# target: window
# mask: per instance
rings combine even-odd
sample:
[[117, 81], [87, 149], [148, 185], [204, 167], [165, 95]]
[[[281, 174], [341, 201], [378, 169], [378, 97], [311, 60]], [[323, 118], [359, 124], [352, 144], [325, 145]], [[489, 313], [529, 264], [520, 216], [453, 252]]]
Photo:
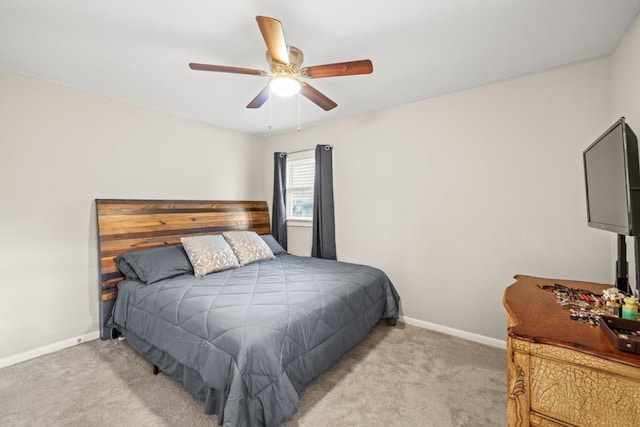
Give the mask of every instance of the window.
[[314, 182], [315, 166], [315, 154], [313, 150], [296, 153], [292, 153], [287, 156], [287, 183], [286, 192], [287, 220], [292, 220], [311, 221], [313, 214]]

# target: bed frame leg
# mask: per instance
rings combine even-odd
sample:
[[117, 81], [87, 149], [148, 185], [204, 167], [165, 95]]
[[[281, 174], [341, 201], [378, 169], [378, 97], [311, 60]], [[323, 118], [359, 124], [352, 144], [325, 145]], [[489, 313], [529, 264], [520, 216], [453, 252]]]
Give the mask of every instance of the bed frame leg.
[[389, 326], [396, 326], [397, 320], [398, 319], [392, 318], [386, 318], [386, 324]]
[[154, 364], [152, 369], [153, 375], [157, 375], [159, 372], [159, 371], [158, 367]]

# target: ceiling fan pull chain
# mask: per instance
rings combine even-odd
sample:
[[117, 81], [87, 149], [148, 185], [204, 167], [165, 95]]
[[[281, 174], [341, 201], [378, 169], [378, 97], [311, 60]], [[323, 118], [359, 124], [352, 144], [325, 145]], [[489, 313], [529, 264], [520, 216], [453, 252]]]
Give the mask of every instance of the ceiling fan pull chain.
[[269, 87], [269, 123], [268, 128], [270, 132], [272, 129], [272, 91], [270, 85]]
[[300, 92], [298, 92], [297, 97], [298, 116], [298, 125], [297, 129], [299, 133], [301, 130], [301, 109], [300, 96]]

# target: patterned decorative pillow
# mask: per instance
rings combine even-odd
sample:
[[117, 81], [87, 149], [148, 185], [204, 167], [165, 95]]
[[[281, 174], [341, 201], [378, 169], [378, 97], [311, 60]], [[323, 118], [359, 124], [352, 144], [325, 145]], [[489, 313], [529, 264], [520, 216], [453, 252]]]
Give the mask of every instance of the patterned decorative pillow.
[[204, 235], [202, 236], [182, 237], [181, 241], [184, 248], [194, 269], [194, 275], [199, 277], [214, 272], [234, 268], [239, 266], [238, 260], [230, 246], [221, 235]]
[[229, 232], [224, 232], [223, 235], [233, 250], [241, 266], [242, 265], [246, 265], [256, 261], [274, 259], [275, 257], [272, 251], [267, 244], [257, 233], [250, 231], [233, 231]]

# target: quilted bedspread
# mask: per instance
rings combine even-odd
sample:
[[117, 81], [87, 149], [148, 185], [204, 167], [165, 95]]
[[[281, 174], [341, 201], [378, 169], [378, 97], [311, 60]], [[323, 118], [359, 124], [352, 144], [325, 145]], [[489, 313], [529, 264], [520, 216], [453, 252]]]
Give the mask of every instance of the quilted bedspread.
[[295, 414], [301, 393], [309, 383], [327, 370], [368, 333], [381, 318], [397, 318], [399, 296], [385, 273], [372, 267], [341, 262], [282, 254], [274, 259], [200, 277], [183, 275], [148, 285], [132, 281], [121, 281], [112, 320], [118, 329], [129, 331], [161, 350], [185, 366], [196, 371], [207, 386], [220, 391], [224, 397], [222, 414], [217, 414], [226, 426], [281, 425]]

